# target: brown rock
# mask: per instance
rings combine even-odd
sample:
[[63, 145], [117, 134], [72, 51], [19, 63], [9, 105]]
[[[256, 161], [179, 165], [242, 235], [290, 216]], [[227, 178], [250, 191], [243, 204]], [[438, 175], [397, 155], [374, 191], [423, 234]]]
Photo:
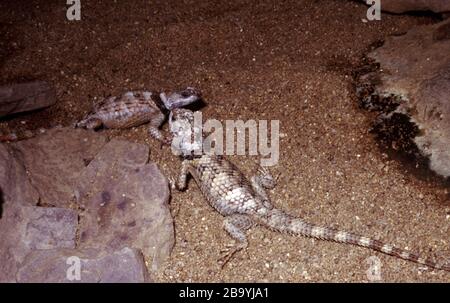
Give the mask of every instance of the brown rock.
[[28, 253], [33, 250], [51, 249], [58, 248], [74, 248], [78, 221], [78, 214], [73, 210], [57, 208], [31, 207], [26, 207], [14, 205], [6, 205], [0, 220], [0, 282], [11, 282], [15, 281], [15, 275], [18, 267]]
[[39, 197], [38, 193], [34, 187], [30, 183], [23, 163], [14, 157], [12, 150], [6, 144], [0, 144], [0, 188], [1, 192], [0, 203], [5, 205], [14, 203], [24, 205], [36, 205], [38, 201]]
[[374, 95], [383, 100], [390, 98], [400, 100], [400, 105], [395, 110], [384, 117], [384, 121], [388, 121], [397, 114], [406, 115], [420, 130], [419, 134], [413, 140], [423, 155], [429, 157], [431, 169], [443, 176], [450, 176], [450, 45], [450, 19], [438, 24], [414, 28], [403, 36], [389, 37], [383, 46], [370, 53], [369, 57], [380, 63], [381, 72], [364, 76], [367, 79], [371, 79], [375, 86]]
[[148, 157], [148, 146], [117, 140], [111, 140], [83, 172], [78, 189], [80, 202], [85, 209], [80, 221], [80, 247], [96, 247], [114, 251], [126, 246], [139, 248], [150, 261], [152, 270], [157, 269], [163, 260], [169, 255], [174, 243], [174, 235], [172, 218], [167, 205], [169, 198], [168, 182], [154, 163], [145, 165]]
[[29, 173], [31, 182], [34, 187], [39, 193], [42, 205], [47, 205], [63, 207], [69, 205], [74, 196], [73, 188], [76, 183], [81, 172], [89, 161], [92, 160], [97, 153], [106, 143], [106, 138], [98, 133], [79, 129], [65, 128], [56, 128], [48, 131], [44, 134], [34, 138], [18, 142], [13, 144], [16, 155], [22, 158]]
[[33, 251], [27, 255], [17, 274], [17, 282], [52, 283], [66, 283], [70, 282], [89, 283], [123, 283], [144, 282], [148, 281], [147, 272], [141, 252], [135, 249], [126, 248], [110, 253], [96, 249], [75, 250], [71, 249], [39, 250]]
[[96, 192], [99, 191], [107, 185], [121, 179], [124, 173], [127, 173], [143, 166], [148, 161], [149, 149], [147, 146], [141, 144], [137, 144], [121, 140], [113, 139], [101, 149], [96, 156], [83, 171], [76, 185], [76, 195], [78, 200], [90, 191]]
[[10, 114], [34, 110], [41, 108], [47, 107], [56, 103], [56, 98], [55, 93], [48, 83], [41, 81], [35, 81], [21, 84], [13, 84], [4, 86], [0, 86], [0, 117], [2, 117]]

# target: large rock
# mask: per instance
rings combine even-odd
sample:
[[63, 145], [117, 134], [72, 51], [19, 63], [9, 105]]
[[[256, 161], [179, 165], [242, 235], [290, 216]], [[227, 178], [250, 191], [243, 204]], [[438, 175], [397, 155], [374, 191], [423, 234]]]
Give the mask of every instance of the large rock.
[[41, 204], [62, 207], [69, 205], [74, 196], [73, 187], [77, 184], [80, 173], [93, 158], [106, 142], [106, 138], [97, 133], [80, 129], [64, 128], [56, 128], [48, 131], [44, 134], [34, 138], [14, 143], [13, 146], [17, 156], [22, 159], [29, 173], [32, 185], [39, 193], [41, 200]]
[[149, 152], [148, 146], [115, 139], [113, 139], [101, 149], [96, 156], [87, 166], [82, 172], [79, 179], [74, 187], [76, 196], [78, 201], [88, 193], [101, 191], [104, 187], [111, 183], [115, 183], [122, 178], [124, 174], [132, 172], [146, 164], [148, 160]]
[[109, 253], [101, 250], [95, 249], [74, 250], [70, 249], [40, 250], [33, 251], [27, 255], [17, 274], [17, 282], [52, 283], [66, 283], [70, 282], [89, 283], [94, 283], [99, 282], [103, 283], [138, 282], [144, 282], [148, 281], [147, 272], [142, 254], [138, 250], [125, 247], [123, 249]]
[[[31, 282], [42, 281], [65, 281], [61, 274], [66, 265], [63, 261], [70, 255], [79, 256], [85, 266], [82, 281], [120, 282], [142, 281], [146, 278], [142, 253], [148, 262], [149, 268], [155, 270], [170, 253], [174, 243], [173, 221], [168, 208], [169, 193], [168, 182], [154, 163], [148, 163], [149, 148], [144, 145], [118, 140], [107, 142], [103, 137], [93, 132], [77, 129], [58, 128], [34, 138], [12, 144], [10, 148], [0, 144], [1, 170], [0, 182], [3, 188], [0, 203], [0, 282], [13, 282], [20, 266], [19, 280]], [[40, 196], [41, 205], [69, 205], [70, 201], [77, 202], [76, 209], [80, 209], [80, 221], [76, 211], [62, 208], [26, 206], [37, 202]]]
[[[430, 11], [438, 13], [450, 12], [450, 0], [381, 0], [381, 10], [394, 13], [401, 13], [415, 11]], [[365, 3], [366, 3], [366, 0], [361, 0]]]
[[30, 82], [0, 86], [0, 117], [16, 113], [34, 110], [50, 106], [56, 103], [56, 97], [54, 89], [47, 83], [43, 81], [34, 81]]
[[361, 77], [361, 82], [370, 82], [374, 89], [372, 95], [367, 98], [369, 103], [374, 99], [383, 104], [396, 103], [391, 110], [382, 116], [381, 123], [392, 124], [392, 117], [398, 119], [399, 115], [407, 116], [413, 124], [417, 125], [419, 130], [413, 140], [421, 153], [430, 159], [430, 168], [444, 177], [450, 176], [450, 39], [450, 19], [438, 24], [414, 28], [404, 35], [387, 38], [383, 46], [370, 53], [368, 56], [380, 64], [380, 71], [367, 74]]
[[112, 140], [99, 152], [97, 156], [86, 168], [81, 175], [80, 182], [77, 188], [79, 202], [85, 210], [80, 221], [80, 247], [92, 247], [103, 248], [110, 251], [114, 251], [126, 246], [139, 248], [150, 263], [150, 269], [155, 270], [169, 255], [174, 243], [174, 235], [172, 218], [168, 208], [169, 192], [168, 183], [155, 164], [146, 164], [149, 150], [147, 146], [118, 140]]
[[62, 248], [75, 248], [76, 235], [78, 220], [78, 215], [75, 211], [67, 209], [14, 205], [5, 204], [0, 223], [0, 282], [14, 282], [16, 273], [19, 265], [28, 253], [35, 250]]
[[31, 184], [28, 177], [23, 163], [14, 157], [12, 150], [6, 144], [0, 144], [0, 210], [2, 205], [11, 204], [32, 205], [36, 205], [39, 199], [39, 195], [36, 189]]

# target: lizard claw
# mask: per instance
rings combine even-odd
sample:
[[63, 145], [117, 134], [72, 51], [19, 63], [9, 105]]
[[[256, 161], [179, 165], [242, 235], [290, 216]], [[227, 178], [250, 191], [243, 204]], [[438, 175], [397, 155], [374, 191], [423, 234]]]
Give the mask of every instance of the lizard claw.
[[223, 269], [227, 263], [231, 260], [238, 251], [242, 250], [245, 246], [246, 245], [227, 244], [225, 248], [220, 251], [221, 256], [217, 261], [221, 267], [221, 269]]
[[258, 171], [262, 176], [271, 175], [270, 171], [269, 170], [266, 166], [259, 166]]
[[167, 177], [169, 185], [169, 188], [172, 190], [177, 190], [179, 189], [177, 183], [177, 182], [174, 177], [170, 176], [168, 177]]
[[273, 177], [270, 171], [267, 167], [260, 166], [258, 169], [258, 173], [260, 177], [261, 183], [264, 188], [271, 189], [275, 188], [277, 184], [279, 177], [282, 174], [278, 173], [276, 177]]

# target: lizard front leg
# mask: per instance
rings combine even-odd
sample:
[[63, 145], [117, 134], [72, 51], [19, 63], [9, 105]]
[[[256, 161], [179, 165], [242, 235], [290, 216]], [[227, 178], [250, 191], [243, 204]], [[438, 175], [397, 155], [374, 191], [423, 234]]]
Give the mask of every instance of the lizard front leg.
[[155, 116], [151, 118], [149, 125], [148, 130], [150, 136], [158, 140], [164, 144], [168, 145], [172, 144], [170, 138], [165, 138], [161, 131], [160, 132], [160, 127], [163, 123], [165, 119], [165, 115], [163, 113], [159, 113]]
[[180, 191], [182, 191], [186, 189], [187, 185], [187, 179], [191, 165], [191, 161], [189, 160], [184, 160], [181, 165], [181, 167], [179, 175], [176, 182], [174, 178], [169, 178], [169, 182], [172, 189], [176, 189]]
[[235, 214], [227, 217], [224, 221], [224, 228], [227, 232], [237, 243], [229, 245], [223, 250], [221, 251], [222, 255], [218, 261], [221, 265], [221, 269], [226, 265], [237, 252], [248, 247], [248, 243], [245, 232], [254, 225], [250, 217], [243, 215], [239, 214]]
[[168, 109], [170, 108], [170, 104], [167, 97], [165, 93], [160, 93], [160, 95], [159, 95], [161, 100], [166, 108]]
[[[187, 179], [188, 175], [190, 172], [190, 161], [185, 159], [182, 163], [181, 169], [178, 178], [178, 180], [176, 180], [172, 177], [168, 177], [169, 185], [169, 186], [171, 190], [175, 190], [182, 191], [186, 189], [187, 185]], [[172, 213], [174, 213], [174, 216], [178, 216], [177, 215], [179, 211], [179, 206], [175, 207]]]

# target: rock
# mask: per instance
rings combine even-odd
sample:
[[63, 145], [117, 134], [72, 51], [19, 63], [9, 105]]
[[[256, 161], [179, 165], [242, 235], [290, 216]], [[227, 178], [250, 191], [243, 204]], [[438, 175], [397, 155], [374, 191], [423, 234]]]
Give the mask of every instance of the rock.
[[73, 210], [57, 208], [50, 208], [30, 206], [10, 205], [5, 205], [0, 222], [0, 282], [13, 282], [18, 266], [29, 252], [34, 250], [64, 248], [75, 248], [75, 244], [78, 219], [78, 214]]
[[373, 93], [366, 99], [370, 101], [376, 99], [382, 104], [394, 103], [393, 107], [382, 116], [381, 123], [392, 126], [395, 121], [408, 120], [418, 129], [414, 134], [413, 141], [422, 154], [430, 159], [430, 168], [439, 174], [446, 177], [450, 176], [450, 38], [450, 19], [438, 24], [414, 28], [404, 35], [387, 38], [384, 45], [370, 53], [368, 56], [380, 64], [380, 71], [367, 74], [361, 77], [362, 81], [370, 82], [374, 89]]
[[77, 189], [81, 204], [85, 209], [80, 221], [80, 247], [91, 247], [104, 248], [111, 252], [126, 246], [140, 249], [149, 262], [151, 270], [156, 270], [169, 255], [174, 243], [174, 235], [172, 218], [168, 207], [169, 193], [168, 182], [154, 163], [146, 164], [149, 150], [147, 146], [118, 140], [111, 140], [99, 153], [83, 172]]
[[146, 282], [148, 279], [147, 272], [141, 252], [135, 249], [125, 247], [120, 250], [109, 253], [98, 249], [91, 249], [77, 250], [69, 249], [37, 250], [33, 251], [27, 255], [17, 274], [17, 282], [52, 283], [61, 283], [76, 282], [89, 283], [100, 282], [104, 283], [137, 282]]
[[106, 138], [97, 133], [80, 129], [64, 128], [56, 128], [50, 130], [43, 134], [31, 139], [25, 140], [12, 144], [16, 155], [22, 159], [30, 175], [31, 183], [38, 192], [40, 196], [42, 205], [46, 205], [62, 207], [68, 206], [73, 199], [74, 195], [73, 189], [78, 179], [81, 172], [97, 153], [106, 143]]
[[9, 146], [0, 143], [0, 208], [4, 205], [14, 203], [24, 205], [36, 205], [39, 199], [39, 195], [35, 188], [31, 184], [28, 178], [24, 165], [19, 160], [15, 158]]
[[[401, 13], [413, 11], [430, 11], [438, 13], [450, 12], [450, 0], [381, 0], [381, 10], [394, 13]], [[365, 3], [366, 3], [366, 0], [361, 0]]]
[[89, 191], [98, 192], [108, 184], [116, 181], [123, 177], [123, 174], [133, 171], [143, 166], [148, 161], [149, 149], [146, 145], [132, 143], [127, 141], [113, 139], [101, 149], [96, 156], [83, 171], [75, 187], [76, 195], [78, 200], [82, 197], [86, 195]]
[[39, 81], [34, 81], [32, 82], [0, 86], [0, 117], [16, 113], [34, 110], [50, 106], [56, 103], [56, 96], [54, 91], [47, 82]]

